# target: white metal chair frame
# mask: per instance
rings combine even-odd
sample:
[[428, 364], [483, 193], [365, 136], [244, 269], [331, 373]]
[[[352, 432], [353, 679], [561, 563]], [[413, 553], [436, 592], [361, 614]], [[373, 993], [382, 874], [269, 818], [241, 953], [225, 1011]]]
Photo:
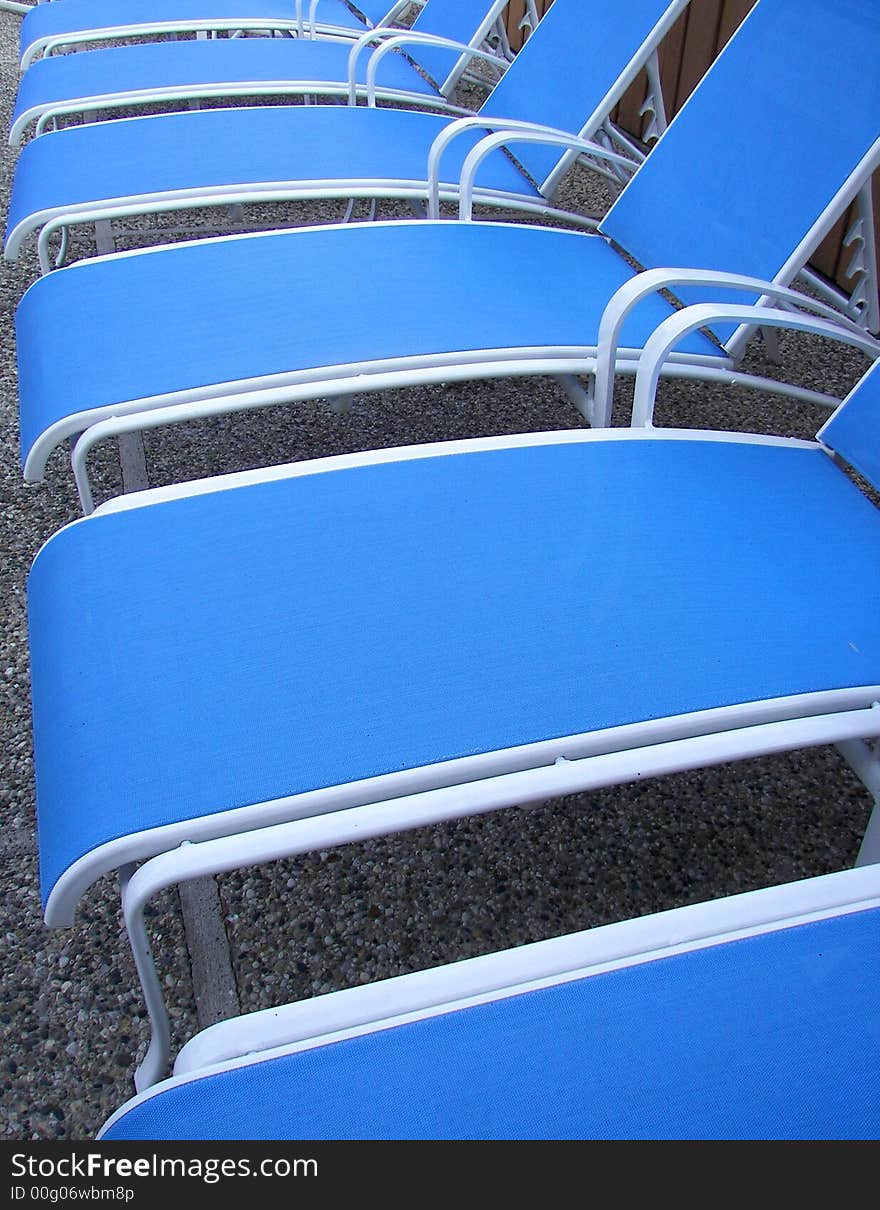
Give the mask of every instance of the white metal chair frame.
[[[495, 999], [597, 974], [635, 963], [647, 962], [839, 914], [874, 907], [880, 900], [880, 872], [874, 863], [859, 868], [666, 911], [390, 979], [231, 1019], [202, 1031], [182, 1047], [173, 1066], [176, 1078], [222, 1070], [257, 1052], [264, 1058], [276, 1052], [292, 1053]], [[142, 1093], [165, 1076], [170, 1056], [167, 1019], [144, 925], [144, 909], [154, 894], [194, 876], [185, 848], [155, 858], [141, 867], [125, 885], [124, 913], [145, 991], [149, 992], [153, 1031], [149, 1048], [135, 1075], [135, 1088]], [[265, 859], [266, 846], [257, 832], [233, 839], [215, 840], [198, 845], [198, 869], [204, 877]], [[274, 832], [279, 846], [292, 846], [285, 856], [309, 849], [308, 829], [296, 822]]]
[[[114, 866], [120, 870], [125, 919], [152, 1026], [152, 1041], [136, 1080], [139, 1090], [161, 1078], [168, 1061], [168, 1021], [143, 920], [143, 907], [157, 891], [179, 881], [445, 821], [654, 776], [819, 745], [834, 744], [874, 798], [875, 805], [858, 855], [857, 866], [880, 862], [880, 686], [867, 686], [731, 706], [614, 728], [465, 759], [249, 807], [124, 838], [104, 847], [98, 864], [90, 854], [80, 859], [50, 896], [45, 915], [48, 923], [70, 923], [80, 894], [102, 871]], [[664, 362], [683, 335], [714, 321], [730, 321], [749, 327], [794, 328], [868, 349], [863, 333], [819, 303], [820, 316], [797, 310], [794, 292], [779, 290], [780, 307], [700, 304], [683, 309], [663, 322], [645, 345], [636, 379], [633, 428], [545, 434], [541, 441], [566, 442], [653, 440], [738, 442], [815, 449], [818, 443], [751, 434], [651, 429], [653, 397]], [[154, 502], [284, 477], [326, 472], [337, 467], [377, 464], [422, 456], [425, 447], [344, 456], [148, 491], [108, 502], [99, 511], [124, 511]], [[534, 442], [534, 435], [445, 443], [439, 451], [451, 455], [478, 448], [502, 448]], [[789, 395], [815, 401], [815, 393], [790, 387]], [[136, 872], [134, 862], [153, 857]]]
[[[787, 281], [800, 277], [838, 310], [869, 332], [880, 333], [880, 277], [878, 271], [873, 202], [873, 172], [880, 164], [879, 141], [866, 158], [873, 168], [861, 166], [854, 175], [861, 183], [842, 205], [839, 194], [829, 205], [829, 209], [807, 238], [813, 241], [805, 257], [802, 243], [794, 256], [803, 261]], [[579, 140], [562, 131], [513, 121], [505, 123], [493, 122], [493, 131], [469, 152], [462, 167], [459, 185], [459, 219], [472, 220], [474, 203], [479, 200], [476, 181], [480, 166], [487, 156], [500, 147], [520, 142], [570, 146], [577, 157]], [[845, 247], [854, 246], [853, 254], [845, 275], [855, 279], [849, 294], [827, 281], [806, 264], [806, 257], [814, 252], [840, 216], [854, 200], [856, 213], [843, 241]], [[428, 217], [438, 217], [441, 197], [439, 185], [439, 159], [445, 145], [444, 138], [453, 138], [468, 127], [469, 119], [461, 118], [454, 131], [440, 133], [430, 152]], [[660, 97], [660, 110], [655, 110], [653, 127], [657, 137], [666, 129], [666, 122], [658, 80], [657, 92], [650, 91], [642, 111], [652, 109], [655, 95]], [[541, 186], [551, 197], [573, 161], [569, 159], [556, 167], [553, 176]], [[581, 148], [579, 158], [595, 167], [592, 161], [595, 151]], [[609, 157], [612, 172], [621, 170], [613, 158]], [[829, 222], [829, 212], [833, 207], [835, 218]], [[844, 188], [851, 190], [851, 179]], [[595, 132], [587, 138], [596, 139]]]
[[[634, 373], [642, 350], [621, 348], [617, 338], [626, 315], [644, 295], [689, 284], [754, 290], [758, 299], [780, 299], [853, 199], [863, 196], [880, 161], [880, 142], [878, 138], [771, 282], [702, 270], [650, 269], [625, 284], [607, 304], [596, 346], [478, 351], [335, 366], [277, 375], [270, 386], [255, 379], [153, 398], [131, 400], [115, 407], [109, 418], [103, 408], [60, 422], [47, 429], [31, 449], [24, 468], [26, 480], [41, 480], [49, 454], [63, 439], [74, 438], [71, 463], [84, 513], [95, 507], [86, 464], [91, 449], [100, 440], [203, 417], [320, 398], [337, 398], [361, 391], [399, 388], [435, 382], [497, 377], [548, 375], [556, 377], [587, 422], [596, 428], [609, 425], [614, 373]], [[496, 192], [486, 198], [474, 185], [480, 164], [494, 149], [518, 142], [548, 143], [622, 164], [626, 160], [590, 139], [517, 121], [495, 121], [491, 131], [467, 154], [456, 189], [447, 191], [439, 181], [443, 152], [455, 137], [487, 123], [474, 116], [455, 120], [434, 140], [427, 166], [428, 215], [437, 215], [440, 199], [458, 200], [460, 221], [472, 221], [475, 201], [503, 202]], [[664, 363], [663, 375], [732, 383], [782, 394], [799, 393], [774, 378], [743, 374], [736, 366], [755, 327], [743, 323], [719, 351], [717, 359], [688, 354], [674, 354]], [[206, 204], [201, 197], [73, 212], [44, 225], [39, 240], [41, 263], [49, 264], [48, 242], [61, 226], [139, 214]], [[838, 320], [870, 356], [878, 355], [880, 345], [865, 329], [866, 313], [851, 321], [828, 303], [826, 313], [817, 302], [812, 309]], [[287, 200], [289, 191], [223, 191], [222, 200], [229, 203]], [[813, 393], [812, 400], [834, 407], [838, 401]], [[329, 196], [319, 186], [308, 196]], [[583, 227], [596, 226], [596, 220], [582, 219]], [[410, 184], [398, 196], [412, 197]], [[363, 196], [353, 182], [352, 195]]]
[[[282, 33], [288, 36], [305, 37], [330, 37], [336, 40], [348, 41], [359, 36], [361, 30], [312, 21], [317, 0], [311, 0], [307, 16], [301, 0], [291, 0], [295, 12], [288, 22], [280, 22], [278, 18], [238, 18], [230, 20], [216, 18], [182, 19], [162, 22], [121, 22], [116, 26], [60, 34], [32, 45], [22, 57], [20, 66], [23, 71], [37, 58], [50, 56], [71, 46], [96, 42], [165, 34], [193, 33], [213, 36], [218, 34], [261, 33]], [[396, 0], [390, 7], [385, 19], [390, 22], [395, 19], [409, 7], [410, 0]], [[23, 14], [35, 5], [18, 4], [16, 0], [0, 0], [0, 7]]]
[[[417, 1019], [440, 1006], [447, 1010], [496, 997], [499, 987], [512, 994], [561, 980], [576, 979], [637, 962], [649, 961], [749, 936], [775, 926], [784, 927], [874, 906], [880, 901], [880, 870], [875, 864], [681, 907], [470, 959], [229, 1019], [206, 1028], [182, 1046], [174, 1062], [174, 1075], [179, 1077], [229, 1063], [258, 1051], [264, 1053], [291, 1046], [301, 1049], [383, 1026]], [[173, 875], [167, 868], [158, 878]]]
[[21, 58], [20, 67], [23, 71], [38, 58], [47, 57], [66, 50], [70, 46], [114, 40], [168, 34], [203, 34], [211, 36], [221, 33], [233, 35], [239, 32], [282, 33], [291, 36], [303, 36], [302, 0], [293, 0], [296, 11], [287, 23], [280, 23], [278, 18], [238, 18], [231, 22], [220, 19], [180, 19], [173, 22], [121, 22], [117, 25], [94, 30], [82, 30], [49, 38], [30, 47]]
[[[347, 396], [365, 389], [365, 378], [373, 390], [435, 382], [440, 374], [446, 383], [484, 377], [555, 375], [594, 429], [610, 425], [615, 373], [634, 374], [642, 351], [619, 347], [619, 334], [627, 314], [646, 294], [688, 283], [752, 291], [761, 299], [808, 309], [833, 325], [840, 336], [872, 357], [880, 355], [880, 344], [857, 324], [824, 303], [809, 299], [787, 287], [744, 276], [703, 271], [655, 269], [643, 272], [619, 289], [607, 305], [600, 327], [598, 346], [590, 348], [517, 349], [507, 359], [498, 350], [461, 356], [447, 354], [427, 359], [411, 358], [401, 364], [365, 363], [290, 374], [282, 384], [261, 387], [258, 379], [227, 386], [222, 393], [195, 390], [180, 396], [138, 400], [115, 409], [115, 414], [105, 418], [83, 414], [49, 428], [34, 446], [24, 470], [26, 478], [40, 478], [51, 450], [65, 437], [76, 437], [71, 452], [71, 464], [83, 510], [88, 515], [95, 507], [87, 466], [90, 452], [100, 441], [200, 418], [285, 403]], [[755, 327], [744, 314], [736, 333], [716, 360], [691, 354], [671, 354], [661, 369], [665, 376], [715, 381], [806, 399], [832, 409], [840, 401], [820, 392], [806, 391], [779, 380], [738, 371], [735, 361]], [[591, 376], [589, 389], [585, 392], [576, 376], [585, 373]]]
[[[35, 217], [41, 227], [36, 245], [42, 274], [65, 263], [69, 227], [194, 209], [215, 205], [239, 206], [263, 202], [380, 198], [402, 200], [435, 213], [440, 201], [459, 202], [464, 188], [468, 188], [468, 210], [474, 203], [517, 210], [566, 224], [594, 230], [598, 219], [553, 206], [554, 198], [565, 175], [578, 160], [618, 183], [629, 178], [646, 156], [643, 149], [610, 121], [611, 111], [642, 69], [648, 70], [649, 90], [643, 109], [652, 113], [651, 137], [661, 135], [667, 124], [660, 86], [657, 47], [689, 0], [673, 0], [630, 64], [597, 106], [577, 135], [538, 124], [468, 114], [452, 121], [437, 137], [426, 161], [425, 181], [354, 179], [252, 182], [245, 188], [233, 185], [138, 195], [138, 200], [110, 201], [60, 207], [50, 215]], [[542, 197], [476, 186], [478, 166], [493, 149], [518, 142], [531, 142], [568, 150], [544, 180], [535, 183]], [[366, 104], [373, 108], [382, 97], [375, 78], [384, 56], [409, 44], [422, 43], [459, 51], [462, 57], [498, 64], [496, 54], [453, 41], [402, 31], [389, 31], [370, 55], [365, 92]], [[508, 133], [509, 138], [479, 144], [474, 150], [473, 173], [459, 182], [440, 182], [439, 171], [442, 153], [455, 138], [474, 129]], [[356, 61], [373, 36], [369, 31], [354, 45], [349, 63], [348, 103], [355, 107], [364, 92], [356, 86]], [[20, 226], [8, 233], [3, 255], [8, 259], [16, 257], [31, 227]], [[50, 252], [50, 243], [58, 235], [61, 243], [54, 258]]]
[[[225, 97], [323, 96], [344, 98], [353, 106], [370, 95], [373, 106], [377, 102], [408, 103], [450, 114], [470, 115], [472, 110], [455, 102], [454, 93], [459, 83], [470, 76], [472, 58], [502, 72], [508, 61], [501, 50], [473, 46], [420, 31], [401, 30], [397, 27], [375, 27], [346, 41], [351, 44], [347, 78], [338, 82], [311, 79], [260, 81], [242, 79], [233, 83], [215, 83], [114, 92], [57, 103], [22, 113], [10, 128], [9, 144], [18, 147], [29, 124], [34, 121], [34, 137], [59, 128], [60, 119], [76, 115], [84, 120], [90, 115], [120, 107]], [[389, 41], [394, 51], [404, 51], [407, 46], [427, 46], [459, 53], [445, 78], [436, 81], [438, 95], [378, 85], [375, 77], [384, 54], [382, 44]], [[369, 86], [358, 84], [358, 70], [363, 55], [368, 49], [371, 53]], [[507, 0], [496, 0], [486, 15], [492, 26], [497, 26]]]

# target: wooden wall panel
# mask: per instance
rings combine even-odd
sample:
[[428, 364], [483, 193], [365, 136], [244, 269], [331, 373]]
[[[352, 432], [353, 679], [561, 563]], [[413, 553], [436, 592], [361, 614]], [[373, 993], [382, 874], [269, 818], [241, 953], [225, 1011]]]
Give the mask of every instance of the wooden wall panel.
[[522, 44], [522, 35], [519, 27], [525, 11], [525, 0], [510, 0], [505, 15], [505, 23], [509, 40], [513, 49], [519, 49]]
[[669, 110], [670, 116], [677, 111], [700, 81], [717, 54], [723, 0], [699, 0], [688, 7], [686, 33], [681, 52], [677, 83], [674, 95], [669, 98]]
[[720, 19], [718, 37], [718, 50], [726, 43], [753, 6], [755, 0], [725, 0]]

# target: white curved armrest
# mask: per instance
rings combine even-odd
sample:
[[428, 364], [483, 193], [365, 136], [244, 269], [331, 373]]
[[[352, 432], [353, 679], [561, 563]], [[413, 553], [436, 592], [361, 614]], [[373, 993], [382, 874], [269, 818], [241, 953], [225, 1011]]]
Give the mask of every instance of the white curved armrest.
[[472, 216], [472, 198], [476, 175], [483, 160], [497, 148], [513, 143], [534, 143], [563, 148], [599, 157], [613, 164], [632, 169], [632, 160], [598, 144], [567, 132], [548, 127], [534, 126], [529, 129], [500, 128], [502, 123], [493, 123], [494, 131], [478, 143], [466, 156], [460, 177], [459, 216], [460, 221], [469, 221]]
[[512, 119], [496, 119], [476, 115], [458, 119], [450, 124], [436, 136], [429, 153], [428, 162], [428, 218], [439, 218], [439, 206], [440, 162], [447, 147], [458, 136], [474, 128], [484, 129], [490, 132], [467, 154], [460, 176], [460, 195], [459, 218], [467, 222], [471, 217], [474, 178], [483, 159], [495, 149], [510, 142], [531, 142], [564, 147], [600, 157], [610, 162], [631, 165], [631, 161], [597, 144], [553, 127]]
[[778, 327], [809, 332], [855, 346], [874, 358], [880, 354], [880, 345], [856, 325], [821, 305], [821, 309], [834, 315], [834, 320], [806, 312], [759, 305], [706, 303], [689, 306], [667, 318], [659, 325], [646, 343], [639, 362], [635, 384], [631, 427], [650, 427], [652, 423], [655, 394], [664, 362], [682, 338], [689, 333], [718, 321], [744, 323], [764, 327]]
[[865, 336], [863, 329], [829, 305], [813, 300], [787, 287], [749, 276], [710, 270], [659, 268], [643, 271], [619, 288], [606, 306], [599, 326], [598, 347], [595, 375], [593, 425], [603, 428], [610, 423], [616, 355], [624, 322], [630, 313], [643, 298], [664, 289], [685, 285], [704, 285], [714, 288], [747, 291], [758, 295], [758, 307], [771, 298], [783, 307], [786, 303], [828, 318], [840, 328]]
[[348, 59], [348, 74], [349, 96], [348, 101], [350, 105], [357, 105], [357, 62], [364, 49], [372, 46], [373, 51], [385, 40], [400, 36], [400, 30], [383, 27], [377, 27], [360, 34], [353, 44]]
[[503, 66], [497, 54], [479, 49], [458, 41], [420, 32], [406, 31], [402, 32], [397, 31], [373, 52], [367, 69], [367, 105], [375, 108], [376, 100], [376, 78], [379, 67], [384, 56], [392, 51], [409, 44], [421, 44], [459, 52], [459, 55], [466, 54], [470, 57], [488, 62], [498, 67]]

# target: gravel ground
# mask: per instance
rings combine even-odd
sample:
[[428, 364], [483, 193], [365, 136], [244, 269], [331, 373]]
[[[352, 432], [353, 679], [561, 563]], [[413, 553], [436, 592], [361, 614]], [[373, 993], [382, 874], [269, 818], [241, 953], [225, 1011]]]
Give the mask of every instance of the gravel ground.
[[[847, 867], [853, 862], [871, 803], [834, 750], [822, 749], [579, 796], [276, 864], [222, 879], [221, 895], [242, 1007], [256, 1008], [638, 914]], [[0, 1058], [3, 1135], [18, 1139], [88, 1138], [131, 1090], [131, 1072], [146, 1039], [142, 1007], [116, 908], [116, 887], [108, 878], [87, 894], [74, 929], [50, 932], [41, 925], [37, 892], [24, 595], [26, 571], [42, 540], [78, 512], [64, 460], [56, 454], [44, 485], [24, 488], [18, 468], [13, 312], [22, 291], [35, 275], [35, 260], [27, 257], [2, 272], [4, 323], [0, 332], [2, 623], [0, 627], [0, 777], [2, 892], [0, 900], [3, 983]], [[361, 396], [348, 413], [337, 414], [323, 404], [195, 425], [149, 439], [150, 478], [157, 483], [284, 460], [430, 439], [568, 427], [579, 421], [554, 383], [541, 379]], [[817, 410], [746, 392], [665, 384], [657, 417], [665, 423], [811, 436], [822, 419]], [[168, 895], [153, 906], [152, 925], [178, 1044], [196, 1029], [192, 985], [176, 895]], [[784, 338], [781, 374], [840, 394], [863, 368], [860, 357], [809, 338]], [[7, 123], [16, 79], [17, 20], [0, 12], [3, 123]], [[604, 195], [581, 177], [569, 189], [568, 202], [592, 211]], [[119, 471], [104, 451], [94, 473], [102, 491], [115, 491]], [[7, 150], [2, 157], [2, 189], [7, 192], [15, 159]], [[620, 389], [616, 421], [625, 422], [628, 390]], [[760, 349], [749, 362], [762, 367]]]

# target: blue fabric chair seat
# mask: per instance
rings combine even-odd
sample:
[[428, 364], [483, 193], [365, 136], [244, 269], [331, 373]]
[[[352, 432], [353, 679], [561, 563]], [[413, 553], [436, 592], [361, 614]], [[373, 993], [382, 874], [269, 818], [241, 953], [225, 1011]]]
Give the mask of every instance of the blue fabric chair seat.
[[[630, 266], [601, 238], [580, 233], [488, 223], [402, 222], [317, 228], [163, 248], [139, 254], [78, 263], [40, 279], [25, 293], [16, 315], [22, 458], [53, 423], [81, 412], [130, 400], [316, 367], [473, 350], [552, 346], [595, 347], [601, 313], [614, 290], [633, 275]], [[672, 310], [664, 299], [654, 296], [635, 312], [623, 335], [637, 348]], [[719, 350], [699, 333], [687, 341], [688, 351], [715, 357]], [[460, 306], [462, 284], [467, 283], [469, 306]], [[393, 300], [393, 323], [389, 318], [383, 300]], [[477, 265], [491, 266], [491, 272], [473, 273]]]
[[[37, 5], [25, 15], [20, 34], [20, 58], [24, 58], [32, 48], [52, 38], [72, 33], [103, 30], [123, 24], [147, 24], [204, 21], [207, 29], [214, 20], [223, 25], [241, 18], [243, 28], [248, 28], [255, 21], [277, 21], [279, 29], [294, 29], [296, 13], [295, 0], [127, 0], [121, 5], [118, 0], [65, 0], [64, 6], [48, 12], [50, 5]], [[353, 7], [366, 19], [362, 19], [342, 0], [319, 0], [315, 15], [317, 29], [336, 30], [353, 37], [382, 19], [391, 7], [392, 0], [363, 0]], [[310, 0], [303, 0], [303, 19], [308, 20]]]
[[880, 682], [880, 526], [876, 510], [819, 447], [645, 439], [595, 441], [429, 457], [253, 485], [87, 518], [52, 537], [36, 559], [28, 585], [41, 872], [44, 898], [71, 862], [116, 837], [302, 792], [563, 736], [739, 703]]
[[[267, 38], [228, 39], [141, 43], [46, 58], [35, 62], [22, 76], [13, 116], [14, 125], [49, 108], [108, 95], [159, 89], [195, 90], [228, 82], [231, 87], [252, 82], [261, 85], [296, 82], [347, 86], [349, 47], [332, 41]], [[428, 99], [436, 96], [436, 90], [402, 55], [386, 55], [377, 77], [381, 86], [418, 93]], [[368, 53], [361, 55], [361, 83], [365, 83]]]
[[[23, 59], [30, 48], [48, 39], [72, 33], [111, 28], [124, 24], [149, 24], [201, 20], [223, 22], [241, 18], [245, 28], [251, 20], [277, 20], [280, 28], [292, 28], [295, 21], [295, 0], [124, 0], [64, 0], [64, 4], [38, 4], [24, 16], [20, 32], [20, 54]], [[341, 0], [322, 0], [321, 8], [332, 13], [332, 19], [356, 29], [364, 27]]]
[[115, 1140], [192, 1139], [877, 1139], [880, 1123], [880, 984], [875, 976], [880, 954], [880, 909], [869, 909], [537, 990], [295, 1054], [249, 1062], [221, 1073], [157, 1087], [147, 1099], [125, 1111], [102, 1137]]
[[[66, 128], [34, 140], [22, 150], [9, 205], [6, 237], [18, 239], [41, 224], [44, 213], [112, 198], [144, 197], [190, 190], [194, 180], [203, 194], [224, 186], [247, 186], [267, 182], [328, 185], [338, 193], [342, 182], [407, 182], [424, 197], [428, 154], [433, 140], [453, 119], [440, 115], [406, 110], [330, 105], [306, 106], [252, 106], [154, 115]], [[537, 190], [500, 150], [480, 173], [479, 185], [539, 198]], [[486, 131], [475, 131], [458, 138], [443, 161], [443, 180], [456, 184], [464, 156]]]
[[[294, 193], [298, 182], [326, 181], [327, 195], [348, 196], [348, 181], [368, 182], [374, 195], [383, 196], [386, 184], [402, 180], [419, 183], [425, 197], [429, 146], [446, 121], [429, 115], [342, 106], [318, 114], [309, 107], [297, 106], [269, 117], [250, 107], [243, 113], [214, 111], [210, 114], [157, 115], [122, 124], [104, 122], [61, 131], [25, 147], [18, 161], [7, 230], [7, 255], [15, 255], [19, 239], [66, 205], [122, 198], [145, 199], [180, 188], [204, 195], [219, 184], [280, 181]], [[492, 90], [479, 112], [496, 117], [553, 125], [572, 132], [597, 129], [623, 91], [628, 78], [678, 10], [665, 0], [630, 0], [623, 12], [616, 0], [561, 0], [552, 5], [523, 49]], [[499, 152], [486, 167], [477, 184], [512, 191], [519, 205], [532, 204], [540, 195], [529, 179], [539, 186], [565, 157], [563, 148], [518, 144], [515, 151], [528, 176], [522, 174]], [[448, 53], [421, 47], [414, 50], [419, 63], [435, 76], [454, 67]], [[464, 138], [443, 162], [443, 181], [457, 186], [461, 160], [471, 144]], [[167, 121], [167, 117], [206, 118], [207, 122]], [[457, 12], [455, 29], [464, 15]]]
[[[291, 93], [298, 83], [312, 86], [312, 91], [336, 93], [347, 90], [352, 39], [345, 43], [322, 38], [242, 37], [152, 42], [127, 41], [124, 45], [39, 59], [22, 75], [12, 123], [12, 141], [17, 143], [28, 124], [54, 107], [91, 104], [162, 104], [155, 95], [158, 90], [171, 90], [178, 95], [248, 95], [249, 88], [283, 84]], [[480, 43], [502, 1], [491, 0], [434, 0], [417, 15], [411, 29], [464, 43]], [[423, 101], [446, 100], [402, 54], [385, 57], [377, 75], [380, 88], [410, 94]], [[457, 53], [430, 48], [421, 43], [406, 49], [439, 87], [451, 88], [451, 79], [458, 77]], [[350, 22], [358, 22], [341, 0], [319, 5], [318, 18], [338, 13]], [[377, 20], [387, 15], [386, 0], [366, 4], [368, 18]], [[366, 83], [367, 48], [361, 54], [361, 83]], [[302, 10], [308, 18], [308, 0]]]

